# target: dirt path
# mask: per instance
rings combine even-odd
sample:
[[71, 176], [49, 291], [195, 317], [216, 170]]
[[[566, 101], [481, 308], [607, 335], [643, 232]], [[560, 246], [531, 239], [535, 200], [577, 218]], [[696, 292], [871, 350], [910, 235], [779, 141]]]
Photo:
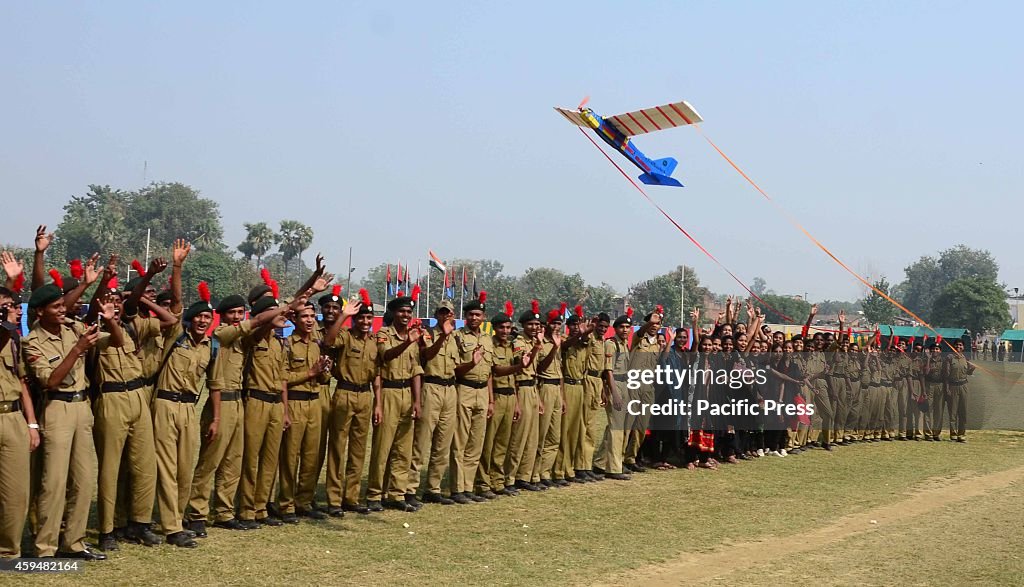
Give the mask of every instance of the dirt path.
[[620, 576], [608, 585], [687, 585], [702, 581], [724, 578], [734, 571], [774, 557], [782, 558], [813, 550], [820, 550], [824, 545], [836, 543], [854, 535], [876, 531], [892, 524], [939, 509], [954, 503], [974, 498], [1024, 480], [1024, 466], [979, 476], [934, 480], [924, 484], [924, 488], [913, 490], [913, 496], [900, 501], [843, 517], [824, 527], [802, 534], [800, 540], [786, 540], [773, 537], [754, 542], [732, 544], [709, 553], [685, 554], [675, 560], [629, 572]]

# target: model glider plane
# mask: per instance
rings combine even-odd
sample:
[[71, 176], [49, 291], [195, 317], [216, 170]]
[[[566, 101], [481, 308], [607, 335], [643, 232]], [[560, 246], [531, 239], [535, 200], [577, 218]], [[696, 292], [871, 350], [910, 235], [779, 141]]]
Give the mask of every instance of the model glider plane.
[[605, 142], [643, 171], [639, 178], [644, 184], [683, 187], [679, 181], [670, 176], [677, 165], [676, 159], [669, 157], [651, 160], [636, 148], [629, 137], [674, 127], [698, 123], [703, 120], [691, 105], [684, 101], [603, 118], [585, 106], [588, 100], [586, 97], [575, 110], [556, 107], [557, 111], [570, 122], [584, 129], [591, 129]]

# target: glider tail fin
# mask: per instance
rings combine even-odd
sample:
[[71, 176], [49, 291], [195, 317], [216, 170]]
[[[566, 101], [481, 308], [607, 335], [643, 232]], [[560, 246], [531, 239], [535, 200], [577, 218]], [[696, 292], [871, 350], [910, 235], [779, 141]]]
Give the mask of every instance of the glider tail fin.
[[671, 157], [664, 158], [653, 160], [654, 168], [653, 172], [667, 176], [671, 176], [677, 165], [677, 160]]
[[677, 180], [664, 174], [651, 172], [653, 173], [645, 173], [638, 176], [641, 182], [648, 185], [655, 185], [681, 187], [684, 186]]

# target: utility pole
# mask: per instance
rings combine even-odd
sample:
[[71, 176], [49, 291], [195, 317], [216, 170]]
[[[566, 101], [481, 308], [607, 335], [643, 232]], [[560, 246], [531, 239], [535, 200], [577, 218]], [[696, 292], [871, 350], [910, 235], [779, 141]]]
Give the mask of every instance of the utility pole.
[[681, 265], [680, 268], [681, 275], [680, 284], [680, 327], [685, 327], [685, 317], [686, 313], [685, 296], [685, 265]]
[[345, 289], [348, 295], [350, 295], [351, 289], [351, 275], [353, 271], [352, 264], [352, 248], [350, 245], [349, 249], [348, 262], [348, 268]]

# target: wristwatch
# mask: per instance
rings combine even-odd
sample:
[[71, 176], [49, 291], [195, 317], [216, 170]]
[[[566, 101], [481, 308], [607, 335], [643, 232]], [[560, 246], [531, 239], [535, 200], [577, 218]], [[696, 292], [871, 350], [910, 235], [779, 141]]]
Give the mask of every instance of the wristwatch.
[[27, 425], [29, 429], [36, 429], [36, 430], [40, 429], [40, 428], [39, 424], [35, 423], [31, 423]]

